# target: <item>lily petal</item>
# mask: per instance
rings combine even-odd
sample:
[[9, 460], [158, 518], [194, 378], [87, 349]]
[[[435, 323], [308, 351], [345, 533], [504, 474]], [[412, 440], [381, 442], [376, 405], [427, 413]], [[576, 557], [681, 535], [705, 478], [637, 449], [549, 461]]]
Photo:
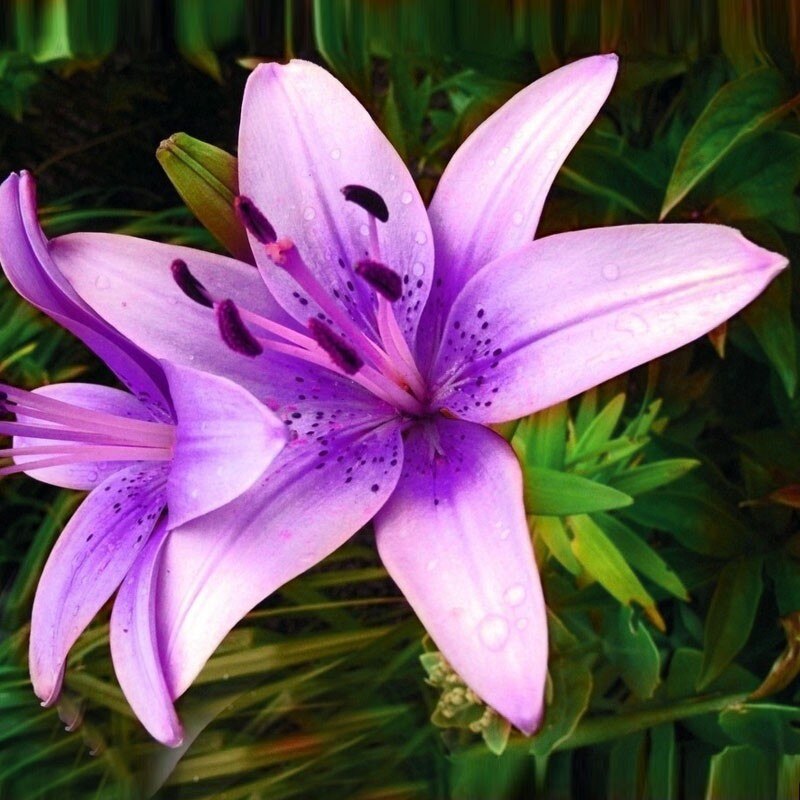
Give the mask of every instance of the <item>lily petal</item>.
[[402, 445], [399, 422], [391, 421], [365, 432], [347, 431], [331, 434], [324, 444], [294, 443], [282, 451], [261, 481], [249, 492], [223, 508], [171, 532], [160, 572], [157, 616], [161, 625], [163, 661], [172, 698], [182, 695], [229, 630], [260, 601], [337, 549], [373, 516], [391, 493], [402, 469]]
[[76, 294], [52, 258], [51, 248], [38, 223], [35, 182], [30, 174], [24, 172], [20, 175], [12, 174], [0, 186], [0, 262], [9, 281], [22, 297], [80, 339], [97, 354], [140, 399], [160, 408], [166, 414], [169, 409], [163, 376], [157, 364], [112, 327], [98, 317]]
[[156, 607], [156, 577], [163, 546], [168, 534], [166, 521], [162, 520], [156, 528], [121, 586], [114, 604], [110, 628], [110, 644], [115, 673], [131, 707], [150, 734], [165, 745], [176, 747], [182, 743], [183, 732], [165, 683], [158, 646]]
[[607, 98], [616, 76], [618, 61], [616, 55], [599, 55], [579, 60], [547, 74], [519, 92], [473, 132], [451, 159], [438, 185], [429, 210], [436, 245], [437, 273], [449, 298], [482, 266], [530, 241], [534, 236], [546, 197], [559, 169], [576, 143], [591, 123]]
[[520, 466], [509, 446], [491, 430], [470, 423], [440, 419], [434, 425], [418, 426], [407, 436], [403, 475], [394, 493], [375, 519], [377, 545], [383, 562], [447, 660], [481, 698], [527, 734], [535, 730], [541, 719], [547, 664], [547, 631], [544, 602], [524, 512]]
[[44, 568], [35, 596], [32, 613], [29, 665], [35, 692], [46, 706], [55, 702], [59, 693], [67, 653], [84, 629], [117, 588], [138, 556], [153, 528], [164, 505], [165, 467], [135, 465], [115, 473], [89, 495], [74, 514], [57, 541]]
[[173, 458], [167, 485], [167, 494], [170, 526], [174, 528], [226, 504], [242, 494], [254, 484], [288, 441], [287, 426], [271, 411], [244, 389], [226, 379], [164, 362], [177, 420]]
[[[431, 284], [433, 269], [433, 247], [430, 226], [423, 203], [405, 164], [359, 102], [329, 72], [309, 62], [295, 60], [286, 65], [262, 64], [250, 75], [244, 95], [239, 142], [239, 179], [242, 193], [254, 201], [281, 237], [289, 237], [323, 288], [329, 293], [337, 292], [340, 306], [368, 331], [375, 328], [374, 294], [354, 270], [356, 263], [368, 256], [384, 263], [407, 280], [403, 297], [394, 304], [395, 313], [410, 344]], [[303, 323], [318, 310], [313, 303], [306, 305], [293, 295], [297, 286], [267, 258], [263, 246], [251, 237], [252, 251], [270, 289], [285, 309]], [[388, 222], [375, 222], [380, 252], [370, 252], [369, 215], [360, 206], [346, 201], [341, 189], [357, 184], [380, 194], [389, 210]]]
[[698, 338], [743, 308], [788, 264], [784, 257], [756, 246], [731, 227], [705, 224], [663, 224], [612, 227], [559, 234], [532, 242], [485, 267], [468, 282], [450, 310], [436, 364], [436, 405], [469, 420], [487, 423], [511, 420], [550, 406]]
[[[152, 422], [153, 418], [146, 406], [130, 393], [101, 385], [76, 383], [46, 385], [33, 391], [37, 394], [87, 409]], [[91, 490], [115, 473], [131, 464], [131, 462], [87, 462], [25, 471], [27, 475], [45, 483], [65, 488], [80, 490]], [[51, 444], [63, 446], [63, 441], [17, 436], [13, 440], [13, 447], [39, 446]], [[56, 425], [45, 420], [28, 418], [23, 414], [17, 414], [18, 422], [30, 422], [39, 426]], [[40, 460], [40, 456], [15, 456], [15, 463], [24, 464], [26, 460]]]

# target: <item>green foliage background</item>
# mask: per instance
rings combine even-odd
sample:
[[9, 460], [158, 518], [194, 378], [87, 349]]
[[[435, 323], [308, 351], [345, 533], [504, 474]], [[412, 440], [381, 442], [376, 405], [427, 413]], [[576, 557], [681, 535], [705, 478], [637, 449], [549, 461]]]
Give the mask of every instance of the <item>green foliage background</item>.
[[[496, 720], [476, 726], [483, 713], [432, 651], [421, 660], [423, 632], [379, 564], [367, 529], [329, 560], [264, 603], [232, 633], [179, 706], [189, 733], [187, 746], [173, 752], [150, 743], [124, 702], [110, 667], [105, 616], [74, 647], [60, 708], [40, 710], [28, 684], [25, 655], [31, 600], [47, 552], [79, 497], [19, 478], [0, 485], [0, 798], [495, 798], [797, 798], [800, 785], [800, 530], [800, 451], [795, 267], [726, 327], [666, 358], [505, 429], [525, 469], [527, 509], [550, 609], [551, 700], [543, 730], [531, 740], [509, 732]], [[800, 12], [792, 1], [638, 3], [633, 0], [318, 2], [71, 0], [21, 0], [0, 5], [0, 173], [29, 167], [39, 176], [43, 223], [51, 235], [79, 229], [112, 230], [219, 250], [220, 245], [181, 204], [155, 158], [158, 141], [180, 130], [234, 153], [242, 87], [254, 59], [302, 56], [321, 61], [358, 94], [406, 159], [428, 197], [449, 156], [470, 130], [523, 84], [575, 57], [614, 50], [621, 55], [620, 77], [605, 110], [566, 162], [545, 210], [542, 232], [664, 219], [723, 222], [799, 264], [800, 97]], [[33, 311], [0, 282], [0, 376], [25, 388], [68, 379], [109, 380], [102, 367], [75, 341]], [[162, 157], [162, 164], [179, 187], [183, 178]]]

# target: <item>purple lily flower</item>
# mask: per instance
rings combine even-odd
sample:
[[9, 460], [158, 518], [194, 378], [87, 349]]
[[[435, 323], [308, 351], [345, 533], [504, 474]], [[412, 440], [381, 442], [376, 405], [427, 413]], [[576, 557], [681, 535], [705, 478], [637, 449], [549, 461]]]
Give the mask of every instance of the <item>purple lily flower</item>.
[[0, 450], [0, 457], [14, 459], [10, 466], [0, 467], [0, 477], [22, 472], [47, 483], [89, 492], [59, 538], [45, 566], [33, 604], [29, 664], [34, 689], [46, 706], [58, 700], [68, 651], [88, 624], [121, 584], [111, 619], [111, 649], [116, 672], [130, 704], [157, 738], [176, 745], [182, 734], [162, 674], [156, 631], [148, 596], [141, 591], [155, 568], [168, 530], [223, 506], [250, 488], [286, 443], [286, 428], [273, 412], [232, 381], [184, 366], [158, 363], [96, 316], [77, 296], [57, 270], [37, 221], [35, 190], [31, 176], [12, 176], [0, 188], [0, 257], [9, 280], [26, 299], [80, 337], [119, 375], [132, 391], [79, 383], [49, 385], [31, 393], [0, 383], [0, 412], [17, 416], [15, 421], [0, 420], [0, 436], [13, 436], [13, 447]]
[[[480, 697], [528, 734], [541, 720], [547, 661], [545, 606], [524, 514], [521, 471], [510, 446], [488, 427], [547, 407], [705, 334], [751, 301], [786, 264], [785, 258], [757, 247], [732, 229], [715, 225], [637, 225], [560, 234], [533, 241], [544, 200], [561, 163], [603, 104], [616, 75], [616, 56], [596, 56], [560, 68], [520, 92], [470, 136], [450, 163], [427, 212], [406, 167], [357, 100], [325, 70], [305, 62], [262, 65], [249, 78], [244, 100], [239, 145], [240, 185], [239, 214], [248, 231], [259, 271], [228, 259], [119, 236], [77, 233], [51, 241], [50, 252], [59, 272], [87, 305], [152, 356], [231, 378], [277, 411], [295, 436], [253, 488], [220, 510], [182, 525], [165, 540], [161, 562], [142, 578], [159, 622], [160, 659], [171, 698], [185, 691], [223, 637], [254, 605], [337, 548], [372, 518], [382, 560], [446, 658]], [[185, 260], [190, 273], [176, 283], [169, 272], [175, 259]]]

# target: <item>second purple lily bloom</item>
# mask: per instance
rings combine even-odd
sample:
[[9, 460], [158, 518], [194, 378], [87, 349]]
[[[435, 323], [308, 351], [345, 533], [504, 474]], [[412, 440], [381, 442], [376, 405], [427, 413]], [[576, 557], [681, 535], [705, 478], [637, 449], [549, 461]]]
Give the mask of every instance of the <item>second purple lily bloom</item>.
[[[783, 257], [755, 246], [730, 227], [701, 224], [638, 225], [579, 231], [533, 240], [547, 192], [566, 156], [602, 106], [617, 74], [616, 56], [596, 56], [562, 67], [523, 90], [474, 132], [452, 159], [427, 210], [402, 160], [355, 98], [325, 70], [304, 61], [259, 66], [250, 77], [244, 98], [239, 145], [240, 215], [247, 225], [258, 270], [234, 260], [121, 236], [79, 233], [52, 240], [49, 255], [79, 297], [107, 322], [153, 357], [232, 379], [275, 411], [295, 436], [252, 489], [220, 510], [188, 522], [166, 539], [158, 567], [154, 603], [161, 664], [170, 696], [182, 695], [227, 632], [256, 604], [338, 547], [373, 519], [380, 557], [446, 658], [480, 697], [527, 734], [542, 721], [547, 663], [546, 611], [524, 512], [520, 466], [508, 444], [488, 427], [545, 408], [699, 337], [748, 304], [787, 263]], [[185, 261], [188, 271], [177, 284], [173, 279], [175, 261]]]

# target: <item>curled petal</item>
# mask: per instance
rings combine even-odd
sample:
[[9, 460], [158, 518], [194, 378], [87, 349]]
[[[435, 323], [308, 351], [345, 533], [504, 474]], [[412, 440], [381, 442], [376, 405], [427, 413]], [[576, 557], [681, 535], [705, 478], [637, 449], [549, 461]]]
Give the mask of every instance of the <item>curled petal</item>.
[[61, 534], [45, 566], [36, 591], [32, 614], [29, 666], [35, 691], [45, 705], [51, 705], [59, 694], [67, 653], [84, 629], [117, 588], [143, 548], [164, 506], [165, 467], [134, 465], [121, 470], [102, 483], [85, 499]]
[[160, 572], [157, 616], [162, 627], [162, 650], [167, 682], [173, 699], [184, 692], [229, 630], [260, 601], [331, 553], [371, 519], [393, 490], [402, 466], [402, 446], [399, 423], [390, 421], [371, 429], [334, 432], [319, 443], [297, 441], [283, 450], [261, 480], [250, 491], [218, 511], [195, 520], [171, 532]]
[[466, 419], [487, 423], [515, 419], [558, 402], [675, 349], [708, 332], [752, 301], [787, 264], [785, 257], [754, 245], [732, 228], [708, 224], [663, 224], [613, 227], [558, 234], [531, 243], [486, 266], [467, 283], [450, 310], [435, 366], [436, 404]]
[[[306, 61], [295, 60], [286, 65], [261, 64], [249, 78], [243, 102], [239, 144], [240, 185], [242, 193], [254, 201], [280, 236], [290, 238], [322, 287], [364, 328], [375, 330], [375, 309], [372, 289], [355, 273], [355, 264], [368, 256], [387, 264], [404, 279], [405, 293], [394, 307], [406, 337], [410, 343], [431, 284], [433, 269], [433, 247], [429, 221], [422, 201], [405, 164], [359, 102], [327, 71]], [[253, 252], [271, 291], [288, 312], [301, 322], [320, 309], [295, 295], [297, 286], [268, 259], [264, 247], [251, 237]], [[379, 197], [368, 206], [372, 212], [347, 199], [364, 189]], [[382, 221], [386, 209], [389, 219]]]
[[167, 487], [170, 526], [174, 528], [229, 503], [252, 486], [286, 444], [288, 438], [287, 427], [275, 414], [244, 389], [227, 379], [164, 362], [164, 367], [169, 383], [177, 420], [174, 450]]
[[510, 447], [492, 431], [474, 424], [443, 419], [433, 425], [414, 427], [407, 438], [403, 475], [392, 497], [376, 517], [376, 538], [381, 559], [441, 651], [467, 684], [485, 701], [527, 734], [539, 725], [542, 712], [548, 648], [545, 608], [524, 512], [520, 467]]
[[156, 528], [122, 584], [115, 600], [111, 619], [110, 640], [114, 668], [121, 687], [131, 707], [150, 734], [165, 745], [176, 747], [182, 743], [183, 732], [165, 683], [159, 651], [156, 610], [156, 576], [164, 543], [168, 534], [166, 521], [162, 520]]
[[[0, 262], [9, 281], [19, 294], [85, 343], [110, 367], [127, 386], [143, 400], [167, 413], [169, 409], [163, 375], [156, 362], [99, 317], [75, 292], [53, 259], [52, 245], [44, 236], [38, 223], [35, 182], [30, 174], [24, 172], [20, 175], [11, 174], [0, 187]], [[98, 276], [98, 289], [104, 285]]]

